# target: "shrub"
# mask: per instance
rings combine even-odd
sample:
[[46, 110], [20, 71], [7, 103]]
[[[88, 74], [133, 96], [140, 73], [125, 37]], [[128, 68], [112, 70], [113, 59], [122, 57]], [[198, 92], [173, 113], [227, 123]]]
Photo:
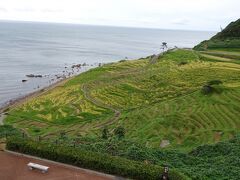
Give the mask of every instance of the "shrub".
[[185, 65], [189, 62], [182, 61], [177, 64], [180, 66]]
[[211, 86], [209, 85], [205, 85], [201, 88], [203, 89], [201, 90], [204, 95], [211, 94], [214, 90], [215, 89]]
[[217, 85], [222, 84], [222, 81], [220, 80], [211, 80], [210, 82], [209, 80], [207, 84], [210, 85]]
[[0, 127], [0, 138], [2, 138], [8, 136], [20, 136], [21, 134], [21, 132], [17, 129], [13, 127], [10, 125], [3, 125], [1, 126]]
[[[163, 171], [163, 168], [159, 166], [146, 164], [134, 161], [119, 157], [114, 156], [110, 156], [106, 154], [98, 153], [87, 151], [82, 150], [71, 147], [61, 146], [57, 146], [41, 142], [35, 142], [31, 140], [24, 139], [18, 138], [9, 138], [7, 141], [7, 149], [31, 155], [56, 161], [73, 165], [94, 170], [101, 171], [107, 173], [135, 179], [159, 179]], [[169, 173], [171, 180], [175, 180], [188, 179], [187, 177], [173, 169]]]
[[217, 86], [223, 83], [221, 82], [223, 81], [217, 80], [210, 80], [212, 81], [208, 81], [206, 84], [206, 85], [203, 86], [201, 92], [205, 95], [207, 95], [213, 93], [220, 93], [224, 90], [223, 89], [221, 86]]
[[102, 138], [104, 139], [108, 139], [109, 133], [108, 129], [106, 128], [108, 127], [104, 127], [104, 129], [102, 131]]
[[121, 126], [117, 127], [114, 131], [114, 134], [119, 138], [123, 138], [125, 135], [125, 129]]

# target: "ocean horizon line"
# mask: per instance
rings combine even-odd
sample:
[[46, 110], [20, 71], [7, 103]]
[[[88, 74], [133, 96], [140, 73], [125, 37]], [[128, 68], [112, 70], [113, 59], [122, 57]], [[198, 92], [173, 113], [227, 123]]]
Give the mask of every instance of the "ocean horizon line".
[[12, 23], [26, 23], [32, 24], [45, 24], [62, 25], [70, 25], [83, 26], [100, 27], [118, 28], [135, 29], [140, 29], [155, 30], [172, 31], [184, 31], [189, 32], [187, 31], [194, 32], [210, 32], [215, 33], [219, 31], [209, 30], [200, 30], [194, 29], [170, 28], [151, 27], [131, 26], [119, 26], [115, 25], [97, 24], [91, 24], [77, 23], [61, 22], [43, 21], [36, 21], [20, 20], [2, 19], [0, 19], [0, 24], [1, 22]]

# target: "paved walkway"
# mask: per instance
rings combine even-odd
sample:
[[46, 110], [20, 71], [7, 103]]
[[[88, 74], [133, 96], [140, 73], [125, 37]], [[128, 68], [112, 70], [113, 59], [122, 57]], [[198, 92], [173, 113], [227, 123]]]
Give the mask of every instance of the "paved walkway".
[[[0, 151], [0, 180], [109, 180], [116, 179], [114, 176], [106, 175], [95, 172], [82, 169], [68, 167], [63, 165], [50, 162], [33, 158], [29, 157], [27, 157], [6, 152]], [[50, 167], [49, 172], [44, 174], [40, 171], [36, 170], [29, 170], [27, 166], [28, 162], [40, 163], [38, 164], [44, 165]]]

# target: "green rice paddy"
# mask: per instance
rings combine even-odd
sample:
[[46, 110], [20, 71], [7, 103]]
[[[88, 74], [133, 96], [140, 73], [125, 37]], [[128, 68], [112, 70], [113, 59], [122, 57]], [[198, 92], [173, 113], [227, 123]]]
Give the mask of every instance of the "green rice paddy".
[[[126, 137], [149, 147], [160, 147], [161, 142], [166, 139], [171, 144], [165, 148], [170, 149], [177, 149], [186, 151], [203, 144], [210, 144], [231, 138], [240, 131], [240, 74], [239, 53], [221, 50], [213, 51], [198, 52], [190, 50], [178, 49], [166, 53], [158, 58], [156, 62], [151, 61], [151, 57], [137, 60], [125, 61], [105, 65], [88, 71], [70, 80], [63, 85], [42, 94], [9, 111], [9, 116], [5, 119], [5, 123], [25, 130], [29, 136], [41, 136], [44, 138], [49, 138], [60, 135], [59, 133], [64, 131], [69, 137], [84, 136], [99, 136], [103, 128], [106, 127], [111, 131], [118, 126], [123, 126], [126, 130]], [[202, 87], [212, 80], [220, 80], [222, 84], [214, 85], [215, 92], [206, 95], [202, 93]]]

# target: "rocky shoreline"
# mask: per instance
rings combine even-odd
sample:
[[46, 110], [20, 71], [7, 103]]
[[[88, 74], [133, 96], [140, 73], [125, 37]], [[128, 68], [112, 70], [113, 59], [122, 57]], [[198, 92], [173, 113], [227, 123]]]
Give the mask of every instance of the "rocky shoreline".
[[16, 106], [24, 102], [28, 99], [35, 97], [42, 94], [43, 93], [47, 92], [47, 91], [56, 87], [63, 83], [64, 83], [72, 78], [71, 76], [71, 78], [63, 79], [56, 82], [47, 87], [33, 92], [28, 94], [15, 99], [11, 100], [4, 104], [0, 107], [0, 114], [7, 114], [8, 110], [11, 108]]
[[[20, 105], [30, 99], [39, 96], [56, 87], [62, 85], [71, 79], [80, 74], [94, 67], [98, 67], [93, 65], [92, 65], [85, 69], [85, 71], [80, 71], [81, 66], [88, 66], [85, 64], [81, 65], [77, 64], [78, 65], [73, 65], [69, 68], [71, 68], [71, 72], [67, 71], [66, 70], [61, 73], [63, 74], [54, 75], [54, 78], [50, 79], [49, 81], [49, 85], [45, 87], [40, 89], [39, 87], [32, 92], [27, 94], [11, 100], [1, 105], [0, 106], [0, 125], [3, 125], [3, 121], [7, 114], [10, 109]], [[31, 75], [26, 75], [26, 77], [31, 78], [36, 78], [49, 77], [51, 76], [45, 75], [39, 75], [29, 74]], [[67, 67], [64, 68], [67, 69]]]

